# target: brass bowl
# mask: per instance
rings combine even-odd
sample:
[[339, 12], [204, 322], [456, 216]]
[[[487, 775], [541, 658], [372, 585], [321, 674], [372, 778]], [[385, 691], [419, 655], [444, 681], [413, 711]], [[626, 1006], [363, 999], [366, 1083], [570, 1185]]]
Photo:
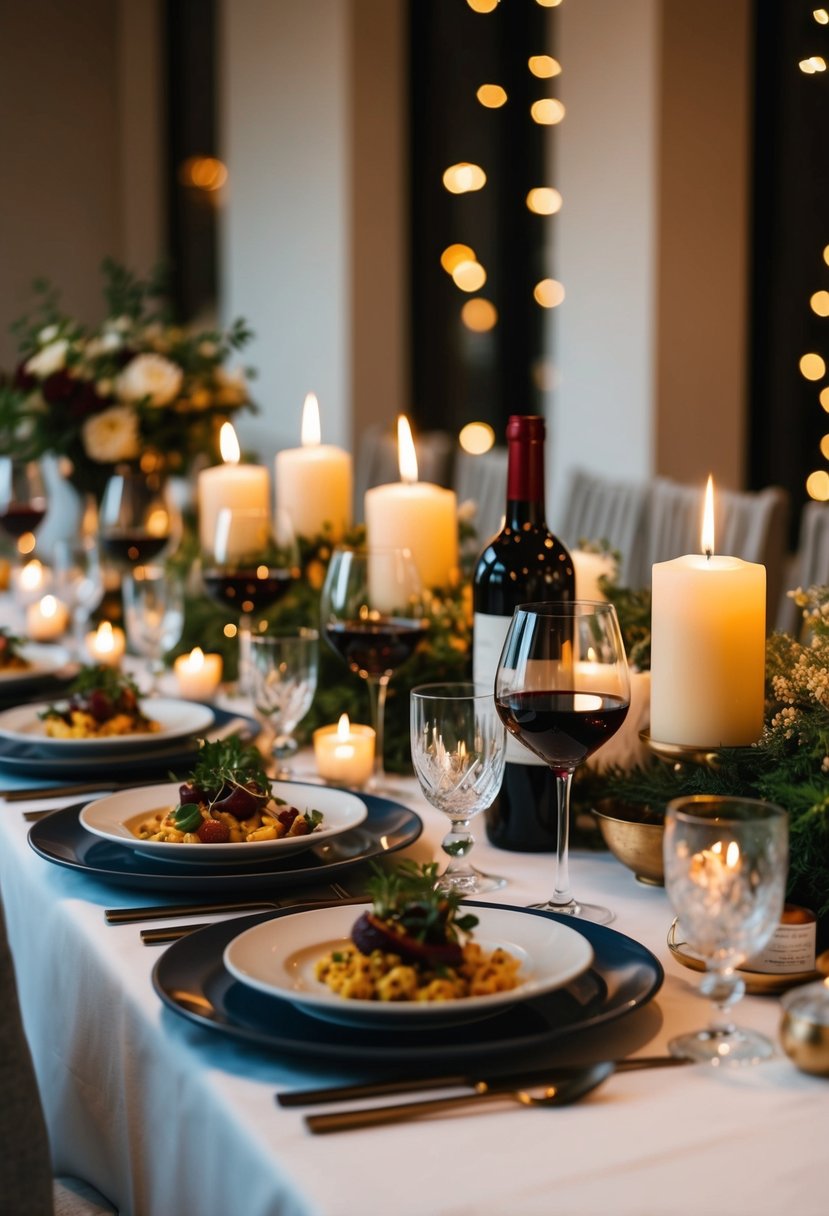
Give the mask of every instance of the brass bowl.
[[637, 880], [645, 885], [664, 886], [663, 854], [664, 812], [658, 812], [644, 806], [624, 803], [607, 799], [599, 802], [592, 811], [598, 822], [602, 836], [610, 852], [623, 864], [633, 872]]
[[782, 1000], [783, 1012], [780, 1030], [781, 1042], [786, 1053], [798, 1069], [813, 1075], [829, 1077], [829, 979], [790, 991]]

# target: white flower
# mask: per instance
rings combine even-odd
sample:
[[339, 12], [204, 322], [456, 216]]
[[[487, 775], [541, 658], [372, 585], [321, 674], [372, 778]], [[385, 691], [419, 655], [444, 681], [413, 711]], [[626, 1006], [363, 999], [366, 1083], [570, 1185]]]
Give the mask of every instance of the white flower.
[[52, 324], [43, 328], [38, 335], [38, 341], [43, 346], [53, 342], [58, 336], [60, 327], [56, 324]]
[[41, 378], [45, 378], [64, 368], [66, 363], [66, 356], [70, 343], [65, 339], [60, 339], [46, 345], [26, 362], [24, 371]]
[[113, 406], [87, 419], [83, 426], [82, 435], [85, 450], [90, 459], [102, 463], [114, 463], [121, 460], [133, 459], [138, 456], [140, 451], [138, 418], [134, 410], [128, 406]]
[[145, 353], [137, 355], [122, 371], [116, 382], [116, 392], [120, 399], [129, 402], [137, 402], [147, 399], [152, 406], [161, 407], [170, 403], [178, 396], [183, 382], [183, 373], [178, 366], [160, 354]]
[[104, 354], [116, 351], [124, 344], [121, 335], [114, 331], [108, 330], [101, 335], [90, 340], [87, 344], [84, 351], [85, 357], [89, 360], [93, 360]]

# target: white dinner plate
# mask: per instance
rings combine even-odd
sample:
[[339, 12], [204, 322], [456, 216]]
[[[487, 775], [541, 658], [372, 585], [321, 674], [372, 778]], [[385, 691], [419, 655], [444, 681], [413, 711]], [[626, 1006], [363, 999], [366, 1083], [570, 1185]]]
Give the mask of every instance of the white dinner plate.
[[60, 709], [67, 705], [66, 698], [55, 701], [24, 705], [0, 713], [0, 737], [17, 743], [36, 744], [43, 755], [90, 755], [137, 750], [145, 751], [165, 746], [174, 740], [198, 734], [206, 730], [214, 720], [213, 711], [206, 706], [185, 700], [162, 698], [141, 698], [139, 702], [142, 712], [149, 718], [159, 723], [161, 729], [155, 732], [117, 735], [91, 739], [77, 739], [51, 738], [46, 733], [44, 724], [39, 715], [53, 704]]
[[467, 909], [480, 918], [472, 936], [486, 952], [500, 946], [521, 960], [521, 983], [515, 989], [501, 993], [437, 1002], [384, 1002], [342, 998], [315, 977], [315, 963], [332, 950], [341, 949], [349, 943], [351, 928], [360, 912], [349, 906], [322, 908], [260, 923], [238, 935], [227, 945], [223, 957], [225, 967], [240, 982], [268, 994], [285, 999], [309, 1015], [346, 1025], [383, 1028], [424, 1028], [475, 1021], [496, 1014], [507, 1007], [565, 986], [591, 966], [594, 950], [584, 936], [573, 929], [541, 917], [528, 916], [520, 909], [467, 905]]
[[15, 684], [52, 675], [69, 666], [71, 659], [69, 652], [61, 646], [33, 643], [24, 643], [19, 646], [18, 653], [29, 664], [24, 668], [0, 668], [0, 683], [5, 689]]
[[312, 786], [304, 783], [272, 782], [273, 795], [302, 811], [316, 809], [322, 813], [323, 821], [320, 827], [308, 835], [265, 841], [202, 845], [147, 841], [135, 836], [128, 824], [160, 808], [176, 806], [179, 801], [179, 783], [166, 783], [119, 792], [86, 804], [80, 814], [80, 822], [86, 830], [117, 844], [130, 846], [143, 855], [159, 860], [174, 861], [179, 864], [212, 865], [218, 862], [252, 862], [301, 852], [360, 825], [367, 818], [368, 810], [365, 802], [351, 793], [334, 788]]

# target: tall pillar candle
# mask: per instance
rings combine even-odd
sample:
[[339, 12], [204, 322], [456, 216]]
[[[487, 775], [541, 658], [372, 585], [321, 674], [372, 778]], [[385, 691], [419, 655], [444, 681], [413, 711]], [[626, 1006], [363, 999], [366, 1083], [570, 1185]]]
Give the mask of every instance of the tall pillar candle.
[[352, 524], [353, 471], [351, 454], [340, 448], [322, 443], [317, 397], [310, 392], [305, 399], [302, 421], [302, 447], [277, 452], [275, 463], [277, 532], [284, 537], [284, 518], [288, 519], [295, 535], [311, 538], [327, 532], [334, 541], [339, 541]]
[[409, 548], [425, 588], [446, 587], [456, 580], [458, 565], [458, 539], [457, 500], [454, 492], [436, 485], [418, 481], [415, 451], [406, 419], [401, 417], [398, 431], [400, 465], [402, 481], [368, 489], [364, 499], [367, 542], [373, 548], [399, 547]]
[[703, 540], [704, 555], [688, 555], [654, 565], [652, 588], [651, 693], [650, 735], [657, 742], [709, 748], [743, 746], [756, 742], [762, 732], [764, 707], [766, 574], [764, 566], [713, 553], [713, 522], [710, 543]]
[[198, 483], [199, 533], [202, 550], [211, 551], [214, 543], [217, 519], [223, 508], [264, 512], [270, 515], [270, 482], [266, 467], [240, 463], [240, 450], [232, 424], [224, 423], [221, 434], [221, 450], [224, 463], [199, 472]]

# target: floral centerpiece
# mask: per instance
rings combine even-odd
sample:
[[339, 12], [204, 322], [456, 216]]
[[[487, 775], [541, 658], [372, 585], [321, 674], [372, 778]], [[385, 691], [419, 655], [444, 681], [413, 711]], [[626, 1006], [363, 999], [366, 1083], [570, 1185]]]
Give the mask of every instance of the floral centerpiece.
[[21, 351], [17, 368], [0, 383], [0, 452], [34, 459], [50, 453], [66, 458], [66, 473], [78, 488], [100, 494], [115, 464], [138, 462], [175, 473], [186, 471], [197, 456], [215, 457], [220, 424], [241, 408], [252, 408], [245, 370], [226, 366], [232, 355], [242, 349], [253, 336], [244, 321], [236, 320], [228, 330], [207, 329], [191, 331], [173, 324], [162, 277], [157, 273], [144, 281], [110, 259], [102, 264], [106, 315], [96, 327], [86, 327], [61, 310], [59, 293], [46, 282], [35, 283], [36, 302], [31, 312], [12, 325]]

